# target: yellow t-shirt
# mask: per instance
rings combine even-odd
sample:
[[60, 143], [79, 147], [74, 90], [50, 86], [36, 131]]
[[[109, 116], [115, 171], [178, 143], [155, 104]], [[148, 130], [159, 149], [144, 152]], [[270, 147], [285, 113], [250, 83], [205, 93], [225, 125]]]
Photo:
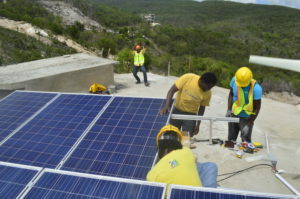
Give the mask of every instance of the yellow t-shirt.
[[211, 91], [205, 91], [205, 92], [199, 87], [198, 82], [200, 78], [200, 76], [191, 73], [187, 73], [179, 78], [175, 83], [176, 86], [179, 90], [176, 95], [175, 104], [174, 106], [178, 109], [185, 112], [194, 113], [198, 113], [199, 107], [202, 106], [209, 106], [209, 104], [211, 97]]
[[147, 181], [160, 182], [170, 184], [175, 184], [193, 186], [202, 186], [202, 184], [197, 170], [195, 157], [190, 149], [184, 146], [183, 149], [175, 150], [171, 152], [165, 156], [148, 172], [147, 177]]

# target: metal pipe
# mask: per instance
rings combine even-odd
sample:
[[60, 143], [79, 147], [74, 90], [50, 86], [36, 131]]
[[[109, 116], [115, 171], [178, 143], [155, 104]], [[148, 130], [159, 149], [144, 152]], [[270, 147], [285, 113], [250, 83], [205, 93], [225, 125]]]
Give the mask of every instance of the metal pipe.
[[173, 119], [190, 120], [197, 120], [195, 121], [202, 120], [207, 120], [220, 121], [231, 122], [238, 123], [239, 122], [239, 118], [225, 117], [210, 117], [206, 116], [192, 115], [187, 115], [175, 114], [171, 114], [171, 118]]
[[212, 128], [213, 124], [213, 120], [210, 120], [210, 124], [209, 137], [209, 141], [210, 145], [214, 144], [212, 142], [212, 136], [213, 126]]
[[199, 120], [208, 120], [210, 121], [209, 136], [209, 143], [210, 145], [214, 144], [212, 142], [213, 126], [213, 122], [218, 121], [232, 122], [237, 123], [239, 122], [239, 118], [225, 117], [211, 117], [195, 115], [187, 115], [175, 114], [171, 114], [171, 118], [173, 119], [190, 120], [194, 120], [198, 121]]
[[275, 176], [284, 184], [294, 193], [299, 196], [300, 194], [297, 190], [286, 181], [279, 173], [275, 173]]
[[300, 72], [300, 60], [284, 59], [280, 58], [268, 57], [251, 55], [249, 59], [249, 63], [251, 63], [268, 66], [278, 68], [289, 70], [293, 71]]

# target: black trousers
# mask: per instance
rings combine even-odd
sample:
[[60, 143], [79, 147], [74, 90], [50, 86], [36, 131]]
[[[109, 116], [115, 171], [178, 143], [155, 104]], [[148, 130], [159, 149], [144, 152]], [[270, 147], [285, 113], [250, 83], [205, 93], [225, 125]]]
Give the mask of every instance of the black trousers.
[[[243, 129], [248, 123], [249, 118], [240, 118], [240, 122], [238, 123], [228, 123], [228, 140], [232, 141], [236, 141], [240, 131], [241, 131], [241, 136], [242, 142], [251, 142], [251, 138], [252, 134], [253, 125], [250, 125], [247, 131], [243, 130]], [[239, 118], [233, 114], [231, 114], [231, 117]]]
[[[191, 138], [192, 137], [193, 137], [194, 130], [196, 123], [196, 121], [194, 120], [185, 120], [171, 119], [169, 123], [175, 126], [183, 131], [189, 132]], [[180, 110], [179, 110], [174, 107], [172, 113], [173, 114], [191, 115], [197, 115], [194, 113], [184, 112]]]

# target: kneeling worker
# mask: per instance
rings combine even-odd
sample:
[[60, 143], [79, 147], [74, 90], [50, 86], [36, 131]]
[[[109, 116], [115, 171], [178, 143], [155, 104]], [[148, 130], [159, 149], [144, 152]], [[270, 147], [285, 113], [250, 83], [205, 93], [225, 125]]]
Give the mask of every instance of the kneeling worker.
[[110, 94], [106, 87], [104, 85], [96, 83], [95, 83], [91, 85], [89, 89], [89, 92], [95, 94]]
[[197, 161], [190, 148], [183, 147], [181, 143], [182, 139], [182, 134], [176, 126], [170, 125], [165, 125], [160, 131], [157, 135], [156, 139], [158, 147], [158, 154], [159, 160], [153, 168], [148, 172], [147, 177], [148, 181], [160, 182], [170, 184], [175, 184], [192, 186], [217, 187], [217, 165], [211, 162], [201, 163]]

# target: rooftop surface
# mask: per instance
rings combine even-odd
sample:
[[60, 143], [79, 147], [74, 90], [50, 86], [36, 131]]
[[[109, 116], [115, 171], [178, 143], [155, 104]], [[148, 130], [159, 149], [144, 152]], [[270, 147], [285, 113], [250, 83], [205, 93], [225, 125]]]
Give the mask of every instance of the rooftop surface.
[[[286, 171], [281, 175], [295, 188], [299, 191], [300, 187], [300, 135], [299, 133], [300, 125], [299, 121], [300, 117], [300, 110], [294, 105], [278, 102], [267, 98], [263, 98], [261, 111], [255, 122], [251, 140], [261, 142], [265, 147], [265, 132], [268, 136], [270, 145], [270, 151], [278, 159], [277, 169]], [[245, 154], [241, 159], [236, 157], [233, 151], [218, 145], [209, 145], [208, 142], [197, 142], [197, 148], [193, 150], [200, 162], [212, 161], [218, 164], [219, 174], [234, 172], [259, 164], [271, 164], [267, 157], [257, 161], [248, 162], [250, 157], [265, 156], [267, 153], [265, 148], [260, 151], [253, 154]], [[269, 166], [257, 166], [255, 168], [245, 171], [219, 183], [221, 187], [244, 190], [262, 192], [285, 194], [293, 194], [282, 182], [277, 179]], [[115, 95], [130, 96], [155, 97], [165, 98], [169, 89], [177, 78], [171, 76], [167, 77], [148, 73], [148, 78], [150, 83], [150, 87], [145, 87], [144, 84], [136, 84], [132, 74], [115, 74], [115, 80], [117, 88]], [[206, 108], [204, 116], [220, 117], [224, 117], [227, 109], [227, 98], [229, 93], [228, 89], [217, 87], [212, 88], [212, 98], [210, 106]], [[228, 127], [226, 122], [214, 122], [213, 127], [213, 138], [218, 138], [222, 140], [227, 140], [227, 135]], [[209, 135], [209, 121], [202, 121], [199, 133], [196, 138], [204, 139], [208, 139]], [[219, 181], [224, 177], [218, 177]], [[142, 73], [138, 74], [142, 77]]]

